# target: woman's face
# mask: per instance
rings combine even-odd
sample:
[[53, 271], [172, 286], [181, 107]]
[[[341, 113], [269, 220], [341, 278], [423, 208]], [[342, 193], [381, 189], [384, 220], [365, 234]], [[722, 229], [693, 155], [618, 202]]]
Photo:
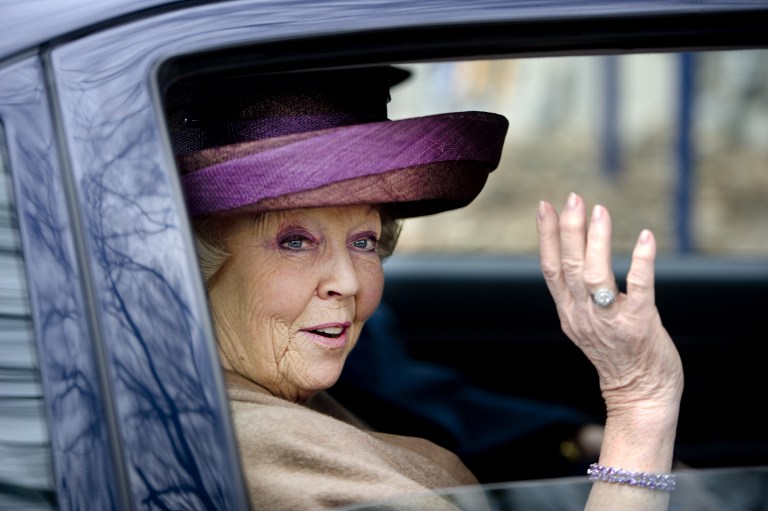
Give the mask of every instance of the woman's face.
[[276, 395], [293, 401], [302, 402], [336, 382], [348, 354], [356, 343], [363, 325], [379, 304], [383, 289], [383, 269], [375, 247], [382, 230], [378, 211], [372, 206], [348, 206], [333, 208], [299, 209], [239, 217], [225, 227], [225, 246], [230, 255], [208, 289], [223, 366], [261, 385]]

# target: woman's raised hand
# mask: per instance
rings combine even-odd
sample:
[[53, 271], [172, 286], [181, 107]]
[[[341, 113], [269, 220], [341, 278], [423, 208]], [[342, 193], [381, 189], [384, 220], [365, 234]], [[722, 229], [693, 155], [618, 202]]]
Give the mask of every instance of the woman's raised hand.
[[[619, 292], [611, 262], [611, 221], [608, 211], [602, 206], [595, 206], [587, 226], [586, 204], [580, 196], [571, 193], [560, 216], [551, 205], [543, 200], [539, 205], [537, 219], [542, 271], [557, 308], [563, 330], [585, 354], [597, 370], [608, 417], [626, 415], [633, 416], [647, 408], [651, 414], [672, 408], [676, 413], [683, 387], [683, 371], [678, 352], [662, 323], [655, 305], [654, 290], [654, 265], [656, 246], [653, 234], [647, 230], [642, 231], [634, 248], [631, 264], [626, 281], [626, 293]], [[593, 294], [600, 289], [615, 291], [615, 302], [601, 307], [593, 299]]]

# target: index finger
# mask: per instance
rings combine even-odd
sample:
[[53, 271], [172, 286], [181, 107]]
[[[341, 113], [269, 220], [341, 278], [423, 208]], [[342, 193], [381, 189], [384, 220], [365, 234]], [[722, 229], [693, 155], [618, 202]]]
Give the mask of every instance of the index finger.
[[540, 262], [541, 271], [551, 294], [556, 301], [561, 294], [567, 288], [562, 272], [559, 221], [558, 213], [548, 201], [541, 200], [537, 210], [537, 231], [539, 240]]

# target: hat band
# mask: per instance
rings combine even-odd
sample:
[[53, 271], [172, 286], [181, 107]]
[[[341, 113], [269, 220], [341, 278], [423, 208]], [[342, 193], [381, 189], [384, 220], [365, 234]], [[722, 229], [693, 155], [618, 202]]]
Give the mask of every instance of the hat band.
[[487, 164], [489, 170], [498, 166], [507, 125], [505, 117], [484, 112], [462, 112], [409, 119], [352, 125], [324, 131], [288, 144], [275, 147], [264, 141], [265, 147], [244, 146], [244, 154], [236, 152], [233, 158], [221, 158], [221, 154], [234, 152], [232, 147], [219, 147], [204, 151], [214, 164], [183, 175], [182, 183], [192, 217], [234, 209], [266, 199], [321, 187], [330, 183], [443, 161], [473, 161]]
[[386, 120], [371, 114], [357, 113], [334, 113], [330, 114], [307, 115], [243, 120], [228, 123], [211, 132], [207, 145], [216, 146], [251, 141], [333, 128], [338, 127]]
[[331, 113], [250, 119], [213, 124], [210, 120], [194, 118], [194, 114], [184, 120], [184, 127], [171, 133], [173, 146], [178, 154], [186, 154], [203, 150], [213, 147], [265, 139], [352, 125], [386, 120], [386, 116], [379, 116], [369, 112], [341, 113]]

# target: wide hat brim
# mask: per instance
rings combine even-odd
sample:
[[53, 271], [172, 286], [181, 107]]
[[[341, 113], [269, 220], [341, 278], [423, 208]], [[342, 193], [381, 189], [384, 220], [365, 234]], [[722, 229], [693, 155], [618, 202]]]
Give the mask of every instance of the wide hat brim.
[[504, 116], [483, 112], [458, 112], [398, 120], [358, 124], [219, 146], [179, 156], [183, 187], [191, 216], [197, 217], [303, 208], [387, 203], [398, 217], [409, 217], [436, 213], [465, 206], [479, 194], [492, 170], [498, 166], [508, 123]]

